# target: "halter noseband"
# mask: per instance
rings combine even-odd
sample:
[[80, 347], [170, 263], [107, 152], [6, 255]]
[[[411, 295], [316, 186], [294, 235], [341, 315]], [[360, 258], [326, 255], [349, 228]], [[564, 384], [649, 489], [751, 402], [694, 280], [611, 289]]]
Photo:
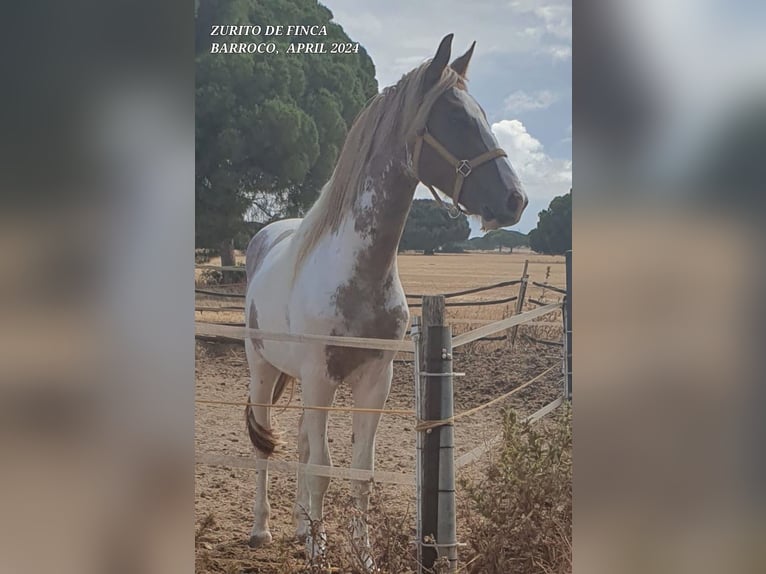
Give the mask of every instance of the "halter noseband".
[[[416, 139], [412, 165], [416, 176], [420, 182], [427, 186], [438, 203], [447, 210], [452, 218], [457, 218], [461, 212], [468, 213], [459, 206], [460, 195], [464, 180], [472, 173], [474, 169], [487, 162], [500, 157], [507, 157], [506, 152], [500, 148], [491, 149], [469, 160], [460, 160], [453, 155], [435, 138], [424, 128], [418, 132]], [[455, 169], [456, 175], [455, 182], [451, 196], [453, 206], [446, 206], [432, 186], [423, 182], [419, 175], [419, 160], [424, 141], [429, 144], [433, 149]]]

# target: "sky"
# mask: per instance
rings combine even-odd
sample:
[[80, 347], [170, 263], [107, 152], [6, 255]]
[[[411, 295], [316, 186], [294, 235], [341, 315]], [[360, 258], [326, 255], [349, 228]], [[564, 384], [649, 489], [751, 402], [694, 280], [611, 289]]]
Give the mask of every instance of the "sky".
[[[448, 33], [454, 33], [453, 58], [463, 53], [475, 39], [477, 45], [468, 71], [469, 91], [484, 109], [499, 144], [505, 150], [528, 195], [529, 204], [519, 223], [512, 228], [525, 233], [536, 227], [539, 211], [545, 209], [554, 197], [569, 192], [572, 179], [572, 119], [571, 108], [572, 18], [571, 1], [547, 0], [422, 0], [319, 0], [329, 9], [351, 39], [363, 44], [375, 64], [380, 89], [396, 82], [405, 73], [434, 55], [441, 39]], [[479, 218], [471, 218], [471, 236], [481, 235]], [[428, 189], [420, 185], [415, 197], [431, 198]]]

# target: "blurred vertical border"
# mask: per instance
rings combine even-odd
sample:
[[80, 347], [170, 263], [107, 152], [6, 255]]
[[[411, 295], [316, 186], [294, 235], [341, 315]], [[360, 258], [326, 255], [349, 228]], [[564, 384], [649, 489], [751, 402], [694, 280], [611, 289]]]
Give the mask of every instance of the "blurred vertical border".
[[588, 574], [766, 572], [766, 468], [764, 457], [766, 387], [763, 364], [764, 335], [764, 216], [766, 212], [766, 53], [763, 40], [766, 6], [763, 2], [656, 0], [641, 2], [595, 0], [574, 2], [574, 279], [577, 350], [574, 357], [574, 420], [575, 460], [574, 571]]
[[193, 2], [174, 0], [24, 1], [3, 5], [0, 112], [0, 469], [0, 573], [193, 572], [193, 417], [194, 89]]

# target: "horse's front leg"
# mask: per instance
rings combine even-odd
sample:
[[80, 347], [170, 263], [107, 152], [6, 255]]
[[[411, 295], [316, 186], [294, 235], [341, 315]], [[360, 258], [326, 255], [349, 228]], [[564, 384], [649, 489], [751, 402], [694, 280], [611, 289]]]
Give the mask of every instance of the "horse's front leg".
[[[382, 409], [389, 394], [393, 372], [393, 363], [389, 362], [381, 371], [365, 370], [353, 384], [354, 406], [359, 408]], [[352, 467], [365, 470], [374, 470], [375, 447], [375, 438], [381, 414], [375, 413], [354, 413], [352, 440], [353, 446]], [[368, 571], [374, 567], [371, 553], [367, 521], [371, 485], [370, 481], [352, 481], [352, 490], [354, 502], [357, 511], [352, 524], [354, 542]]]
[[[306, 538], [306, 547], [308, 556], [312, 560], [325, 551], [326, 537], [322, 523], [324, 498], [331, 479], [326, 476], [319, 476], [308, 471], [303, 472], [303, 493], [300, 483], [298, 489], [299, 496], [308, 497], [309, 501], [308, 518], [310, 525]], [[312, 465], [332, 466], [327, 433], [328, 411], [322, 410], [306, 409], [303, 414], [300, 431], [302, 439], [308, 439], [308, 458], [305, 462]], [[324, 377], [303, 376], [302, 381], [302, 392], [304, 405], [308, 406], [329, 407], [333, 402], [337, 386]], [[303, 457], [303, 444], [301, 458]]]

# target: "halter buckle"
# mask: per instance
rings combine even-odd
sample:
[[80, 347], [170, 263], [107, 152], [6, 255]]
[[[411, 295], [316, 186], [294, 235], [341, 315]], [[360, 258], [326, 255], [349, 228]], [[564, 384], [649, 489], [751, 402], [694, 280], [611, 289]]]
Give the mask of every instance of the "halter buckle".
[[463, 176], [465, 178], [469, 176], [472, 171], [472, 168], [468, 160], [460, 160], [460, 161], [456, 168], [456, 172]]

